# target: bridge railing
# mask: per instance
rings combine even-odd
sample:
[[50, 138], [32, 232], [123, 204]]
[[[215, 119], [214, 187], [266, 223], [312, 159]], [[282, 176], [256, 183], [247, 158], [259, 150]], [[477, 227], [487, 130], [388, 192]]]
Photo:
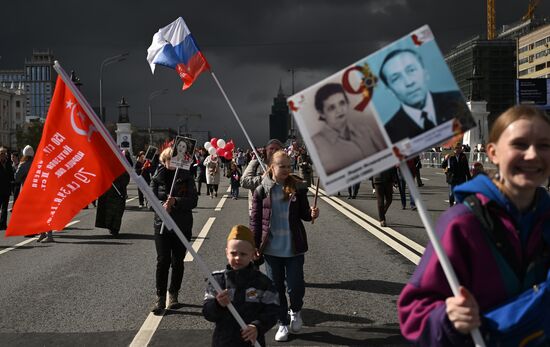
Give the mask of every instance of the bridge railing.
[[[421, 162], [423, 167], [431, 167], [440, 168], [447, 154], [453, 154], [448, 152], [447, 153], [437, 152], [422, 152], [420, 155]], [[478, 153], [470, 152], [464, 152], [468, 158], [470, 166], [475, 162], [479, 162], [487, 169], [494, 168], [494, 164], [491, 163], [486, 152], [476, 152]]]

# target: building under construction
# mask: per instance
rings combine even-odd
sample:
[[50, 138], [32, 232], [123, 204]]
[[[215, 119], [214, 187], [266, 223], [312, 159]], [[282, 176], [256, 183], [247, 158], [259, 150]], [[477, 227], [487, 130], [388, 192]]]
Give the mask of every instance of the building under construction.
[[532, 0], [529, 4], [528, 10], [520, 22], [504, 26], [497, 32], [495, 28], [494, 5], [494, 0], [487, 0], [487, 32], [486, 36], [479, 35], [464, 41], [452, 48], [445, 56], [446, 61], [454, 76], [456, 81], [467, 100], [482, 100], [487, 101], [488, 120], [490, 125], [497, 116], [516, 102], [516, 80], [518, 73], [517, 53], [518, 49], [518, 42], [523, 37], [547, 25], [547, 19], [539, 19], [534, 17], [534, 11], [538, 1]]

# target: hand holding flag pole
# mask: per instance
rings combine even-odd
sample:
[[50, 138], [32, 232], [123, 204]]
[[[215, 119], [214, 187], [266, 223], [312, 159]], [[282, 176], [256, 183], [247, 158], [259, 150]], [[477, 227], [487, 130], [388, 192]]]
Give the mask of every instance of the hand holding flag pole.
[[[414, 199], [417, 208], [430, 240], [438, 257], [450, 287], [451, 287], [453, 294], [456, 296], [460, 295], [459, 288], [459, 283], [454, 270], [447, 255], [444, 250], [434, 230], [434, 226], [425, 206], [408, 166], [405, 160], [400, 160], [400, 169], [409, 188], [410, 192]], [[484, 347], [486, 346], [478, 328], [471, 331], [472, 337], [476, 347]]]
[[[161, 218], [168, 228], [174, 231], [189, 253], [193, 256], [199, 267], [218, 293], [222, 293], [222, 289], [218, 283], [213, 277], [211, 272], [204, 261], [193, 248], [180, 229], [162, 205], [142, 176], [139, 176], [128, 162], [106, 129], [84, 97], [57, 61], [55, 61], [54, 68], [57, 72], [60, 78], [70, 89], [72, 93], [92, 123], [98, 133], [99, 133], [120, 163], [128, 173], [143, 193], [156, 213]], [[247, 325], [237, 311], [231, 302], [227, 307], [242, 329], [248, 326]], [[255, 347], [261, 347], [259, 343], [255, 341]], [[59, 82], [55, 88], [62, 87]]]
[[191, 86], [199, 75], [208, 69], [229, 106], [255, 155], [264, 171], [266, 171], [266, 167], [257, 152], [240, 119], [226, 94], [203, 54], [200, 50], [194, 38], [182, 17], [178, 17], [175, 21], [164, 27], [154, 34], [151, 45], [148, 49], [147, 61], [149, 62], [153, 74], [156, 64], [162, 65], [176, 70], [184, 83], [183, 90], [185, 90]]

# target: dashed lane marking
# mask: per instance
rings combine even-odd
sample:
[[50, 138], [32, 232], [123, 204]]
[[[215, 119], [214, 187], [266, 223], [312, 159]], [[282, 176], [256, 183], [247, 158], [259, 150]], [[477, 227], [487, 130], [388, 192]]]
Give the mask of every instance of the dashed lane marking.
[[[216, 218], [217, 217], [210, 217], [205, 224], [199, 234], [194, 241], [192, 246], [196, 253], [199, 250], [206, 237]], [[190, 262], [194, 259], [192, 255], [188, 252], [185, 257], [184, 262]]]
[[[29, 243], [37, 240], [38, 238], [39, 237], [35, 237], [28, 239], [17, 244], [13, 246], [0, 251], [0, 255], [8, 252], [20, 247]], [[80, 222], [80, 220], [76, 220], [68, 223], [65, 227], [66, 228], [72, 225], [76, 224]]]
[[215, 211], [221, 211], [222, 208], [224, 204], [228, 197], [228, 195], [224, 194], [215, 208], [214, 212]]
[[144, 347], [148, 345], [152, 338], [160, 323], [162, 319], [163, 315], [154, 315], [151, 311], [138, 332], [129, 346], [132, 347]]

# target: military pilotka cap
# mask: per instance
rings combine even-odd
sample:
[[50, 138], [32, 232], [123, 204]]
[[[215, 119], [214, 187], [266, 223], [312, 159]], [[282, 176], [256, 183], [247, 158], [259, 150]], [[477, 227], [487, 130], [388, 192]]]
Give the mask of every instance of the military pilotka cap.
[[248, 241], [255, 249], [255, 245], [254, 236], [251, 230], [247, 227], [243, 225], [236, 225], [234, 226], [233, 226], [227, 238], [227, 241], [234, 240], [239, 240]]

